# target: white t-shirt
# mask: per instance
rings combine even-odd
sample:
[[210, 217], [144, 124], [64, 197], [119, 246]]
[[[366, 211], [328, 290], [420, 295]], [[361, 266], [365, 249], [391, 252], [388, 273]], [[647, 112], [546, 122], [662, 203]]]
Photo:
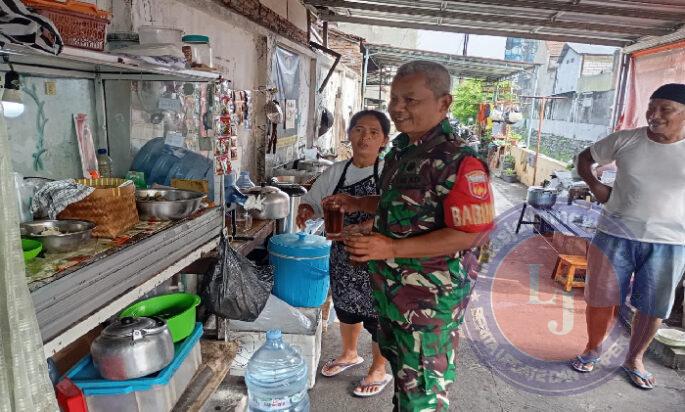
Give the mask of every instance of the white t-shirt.
[[[310, 190], [303, 196], [301, 203], [306, 203], [314, 208], [315, 218], [322, 217], [323, 213], [321, 202], [323, 198], [332, 195], [341, 177], [346, 164], [349, 160], [343, 160], [335, 163], [323, 172], [317, 179]], [[359, 168], [351, 163], [347, 170], [343, 185], [348, 186], [363, 180], [373, 175], [374, 167], [373, 165], [363, 168]], [[380, 160], [378, 167], [378, 177], [380, 177], [384, 161]]]
[[590, 148], [593, 159], [602, 166], [616, 160], [617, 173], [609, 201], [604, 206], [598, 229], [611, 235], [650, 243], [685, 244], [685, 140], [670, 144], [662, 144], [649, 139], [646, 127], [621, 131], [612, 134], [594, 144]]

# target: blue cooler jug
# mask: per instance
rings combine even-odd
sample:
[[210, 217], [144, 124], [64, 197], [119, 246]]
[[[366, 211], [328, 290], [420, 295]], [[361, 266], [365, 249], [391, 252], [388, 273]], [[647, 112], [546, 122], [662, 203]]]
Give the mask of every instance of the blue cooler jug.
[[330, 282], [329, 275], [329, 259], [331, 242], [321, 236], [305, 234], [301, 232], [277, 235], [272, 237], [268, 244], [270, 262], [274, 267], [274, 281], [273, 294], [294, 307], [317, 307], [323, 304], [327, 296]]

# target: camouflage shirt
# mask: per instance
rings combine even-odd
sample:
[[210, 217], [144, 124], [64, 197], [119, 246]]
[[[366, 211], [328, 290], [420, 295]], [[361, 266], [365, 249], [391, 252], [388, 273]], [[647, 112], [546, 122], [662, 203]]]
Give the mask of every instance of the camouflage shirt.
[[[387, 187], [382, 187], [374, 228], [376, 232], [395, 239], [405, 238], [422, 235], [446, 227], [444, 205], [457, 180], [462, 156], [476, 163], [485, 177], [485, 187], [475, 182], [475, 188], [488, 193], [483, 204], [487, 206], [487, 213], [479, 214], [477, 223], [487, 227], [493, 223], [487, 170], [473, 156], [473, 152], [463, 146], [463, 142], [453, 135], [449, 123], [445, 120], [419, 141], [412, 144], [408, 136], [402, 133], [393, 142], [393, 148], [385, 158], [385, 170], [395, 170], [394, 175], [388, 176]], [[370, 262], [369, 267], [373, 275], [374, 295], [380, 315], [406, 330], [430, 330], [437, 327], [455, 327], [461, 322], [473, 281], [468, 275], [457, 255], [426, 258], [400, 258]], [[397, 164], [403, 158], [432, 140], [438, 138], [444, 141], [429, 148], [427, 152], [397, 169]]]

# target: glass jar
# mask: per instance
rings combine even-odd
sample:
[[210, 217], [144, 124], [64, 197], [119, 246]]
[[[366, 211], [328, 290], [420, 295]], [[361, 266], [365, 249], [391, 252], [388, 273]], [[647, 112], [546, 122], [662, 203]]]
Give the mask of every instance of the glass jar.
[[209, 37], [202, 35], [186, 35], [182, 37], [183, 45], [182, 49], [186, 59], [192, 68], [213, 68], [213, 56], [211, 47], [209, 43]]

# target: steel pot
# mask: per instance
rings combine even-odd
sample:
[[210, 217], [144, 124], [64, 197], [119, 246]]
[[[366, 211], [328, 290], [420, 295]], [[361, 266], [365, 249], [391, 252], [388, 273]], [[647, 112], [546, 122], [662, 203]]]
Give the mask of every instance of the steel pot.
[[[36, 240], [42, 243], [44, 250], [48, 253], [64, 253], [74, 251], [85, 244], [91, 237], [93, 229], [96, 227], [94, 223], [88, 221], [72, 220], [41, 220], [37, 221], [22, 223], [20, 226], [21, 235], [30, 239]], [[48, 229], [52, 229], [60, 232], [55, 234], [41, 234]]]
[[171, 335], [165, 321], [159, 318], [142, 317], [138, 318], [124, 317], [107, 326], [91, 345], [91, 353], [94, 364], [104, 379], [117, 380], [126, 380], [146, 376], [159, 371], [168, 365], [174, 359], [174, 347]]
[[555, 190], [551, 189], [546, 189], [540, 186], [532, 186], [528, 188], [527, 195], [527, 203], [532, 206], [538, 208], [543, 209], [547, 209], [552, 207], [556, 202], [557, 198], [557, 194]]
[[146, 189], [136, 191], [136, 203], [140, 218], [143, 220], [177, 220], [185, 218], [191, 215], [200, 208], [201, 203], [205, 195], [202, 193], [192, 191], [176, 189]]
[[254, 218], [263, 220], [272, 219], [276, 220], [285, 218], [289, 215], [290, 209], [290, 196], [276, 187], [263, 185], [249, 189], [243, 192], [250, 197], [255, 197], [257, 201], [261, 206], [261, 210], [253, 209], [250, 212]]

